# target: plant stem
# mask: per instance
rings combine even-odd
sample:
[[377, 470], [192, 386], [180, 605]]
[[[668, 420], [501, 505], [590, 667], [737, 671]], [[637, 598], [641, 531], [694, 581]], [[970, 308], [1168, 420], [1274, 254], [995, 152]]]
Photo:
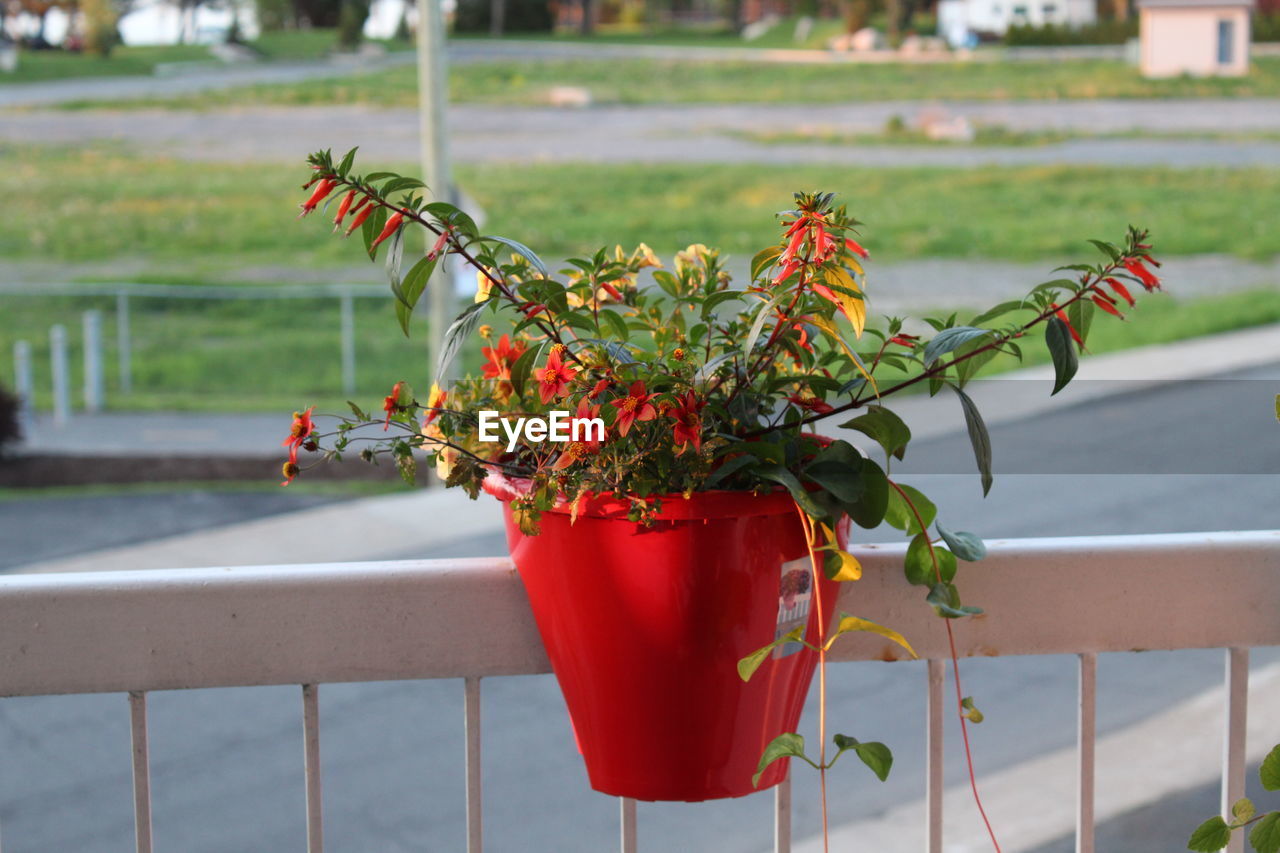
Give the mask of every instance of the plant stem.
[[828, 765], [825, 759], [826, 743], [826, 630], [820, 583], [822, 576], [815, 547], [815, 538], [813, 522], [799, 505], [795, 504], [805, 535], [813, 579], [814, 601], [818, 631], [819, 717], [819, 758], [818, 767], [820, 783], [824, 853], [829, 853], [829, 831], [826, 774]]
[[[996, 853], [1001, 853], [1001, 849], [985, 811], [979, 792], [971, 753], [967, 728], [968, 720], [964, 712], [958, 660], [951, 619], [943, 617], [948, 637], [956, 693], [957, 709], [965, 752], [968, 774], [974, 801], [981, 816]], [[940, 568], [933, 544], [919, 511], [905, 491], [894, 480], [888, 480], [889, 484], [905, 502], [911, 511], [924, 536], [938, 584], [944, 583], [941, 577]]]

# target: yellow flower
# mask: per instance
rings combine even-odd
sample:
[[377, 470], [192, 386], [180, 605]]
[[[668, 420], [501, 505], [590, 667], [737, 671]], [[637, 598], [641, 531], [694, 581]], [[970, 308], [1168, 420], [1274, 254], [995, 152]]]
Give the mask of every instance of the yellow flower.
[[704, 244], [692, 244], [682, 251], [676, 254], [675, 263], [677, 272], [682, 272], [687, 268], [699, 263], [705, 265], [707, 258], [717, 256], [718, 252], [711, 250]]
[[488, 300], [493, 284], [484, 270], [477, 270], [476, 274], [477, 284], [477, 290], [474, 300], [477, 304]]
[[638, 268], [652, 267], [661, 268], [662, 264], [659, 258], [648, 245], [644, 243], [640, 243], [632, 256], [633, 262], [638, 262]]

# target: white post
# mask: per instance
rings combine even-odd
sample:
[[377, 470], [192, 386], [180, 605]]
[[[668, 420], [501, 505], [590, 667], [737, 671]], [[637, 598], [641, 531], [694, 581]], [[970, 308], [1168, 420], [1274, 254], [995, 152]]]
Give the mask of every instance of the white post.
[[117, 339], [117, 354], [120, 390], [122, 394], [128, 395], [132, 392], [131, 347], [129, 307], [129, 298], [126, 292], [122, 291], [117, 294], [116, 307]]
[[349, 291], [343, 293], [340, 298], [341, 355], [342, 377], [344, 393], [348, 395], [354, 395], [356, 386], [356, 364], [354, 318], [354, 300], [352, 295]]
[[89, 310], [82, 313], [84, 373], [84, 403], [86, 411], [93, 413], [100, 412], [103, 406], [104, 394], [103, 360], [102, 355], [102, 319], [101, 312], [97, 310]]
[[53, 407], [53, 422], [55, 426], [62, 427], [68, 423], [71, 409], [70, 405], [69, 388], [70, 383], [68, 367], [66, 328], [59, 323], [50, 328], [50, 353], [52, 373]]
[[14, 343], [15, 393], [19, 400], [18, 423], [24, 434], [28, 433], [32, 421], [34, 390], [31, 361], [31, 350], [30, 345], [25, 339]]
[[[450, 170], [446, 118], [448, 87], [444, 31], [440, 0], [417, 0], [418, 20], [417, 30], [420, 113], [420, 131], [424, 180], [435, 200], [457, 203]], [[434, 372], [443, 344], [444, 331], [452, 320], [453, 296], [441, 263], [428, 284], [430, 370]], [[444, 377], [435, 377], [443, 384]]]

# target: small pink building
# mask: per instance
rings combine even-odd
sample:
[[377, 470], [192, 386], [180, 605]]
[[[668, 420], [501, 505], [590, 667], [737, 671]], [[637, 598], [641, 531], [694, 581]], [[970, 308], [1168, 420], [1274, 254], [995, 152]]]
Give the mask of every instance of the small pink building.
[[1252, 0], [1137, 0], [1140, 17], [1140, 62], [1142, 74], [1147, 77], [1167, 77], [1185, 74], [1196, 76], [1243, 76], [1248, 70]]

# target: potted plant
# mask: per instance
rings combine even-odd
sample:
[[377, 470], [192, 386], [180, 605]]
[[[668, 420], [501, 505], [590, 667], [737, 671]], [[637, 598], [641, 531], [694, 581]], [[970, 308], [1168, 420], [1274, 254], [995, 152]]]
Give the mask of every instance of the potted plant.
[[[335, 230], [361, 233], [370, 258], [384, 251], [399, 321], [404, 331], [436, 265], [449, 254], [477, 270], [476, 297], [448, 328], [431, 391], [422, 398], [398, 381], [375, 418], [356, 405], [328, 436], [318, 433], [309, 410], [295, 415], [284, 482], [298, 475], [300, 449], [338, 459], [357, 449], [366, 460], [388, 454], [409, 478], [424, 452], [448, 486], [494, 495], [503, 505], [511, 550], [570, 712], [593, 786], [607, 793], [652, 800], [696, 800], [745, 794], [782, 780], [789, 756], [806, 756], [794, 731], [814, 669], [840, 633], [871, 630], [909, 647], [893, 629], [833, 610], [838, 583], [858, 580], [862, 569], [846, 547], [850, 523], [869, 530], [886, 521], [911, 537], [904, 568], [907, 582], [920, 585], [922, 603], [949, 619], [979, 612], [962, 604], [955, 580], [958, 562], [983, 556], [979, 538], [938, 525], [936, 509], [923, 494], [889, 475], [910, 441], [910, 429], [884, 402], [907, 389], [954, 392], [964, 408], [985, 490], [991, 485], [990, 449], [982, 419], [963, 389], [980, 367], [1001, 353], [1019, 357], [1028, 334], [1042, 327], [1060, 389], [1071, 379], [1095, 311], [1120, 317], [1138, 288], [1158, 288], [1144, 232], [1131, 229], [1120, 246], [1098, 242], [1103, 262], [1066, 268], [1066, 274], [960, 324], [954, 315], [913, 327], [897, 317], [869, 324], [858, 224], [830, 193], [800, 194], [779, 217], [778, 241], [753, 256], [748, 281], [734, 282], [717, 250], [693, 244], [667, 269], [645, 245], [571, 259], [556, 273], [521, 242], [480, 233], [468, 215], [449, 204], [424, 202], [420, 181], [386, 172], [356, 174], [353, 151], [340, 159], [314, 153], [303, 215], [331, 203]], [[887, 748], [836, 735], [836, 755], [852, 750], [883, 778], [891, 761]], [[480, 337], [481, 374], [446, 383], [459, 350], [472, 337]], [[812, 431], [826, 418], [865, 437], [874, 453]], [[411, 265], [403, 260], [406, 243], [428, 232], [431, 250]], [[824, 744], [814, 766], [829, 767]]]

